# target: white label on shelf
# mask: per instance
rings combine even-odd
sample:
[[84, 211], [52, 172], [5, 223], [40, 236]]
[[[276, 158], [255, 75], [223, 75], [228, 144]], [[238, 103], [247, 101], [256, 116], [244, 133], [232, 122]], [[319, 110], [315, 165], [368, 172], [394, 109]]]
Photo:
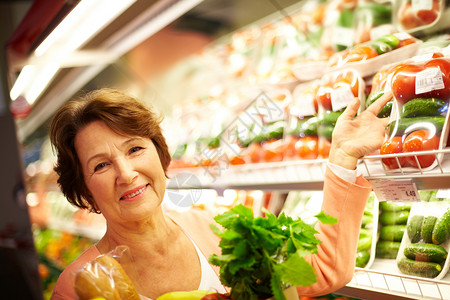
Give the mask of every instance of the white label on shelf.
[[355, 30], [351, 28], [341, 27], [335, 27], [333, 31], [332, 42], [334, 44], [346, 46], [348, 47], [353, 45], [354, 44], [354, 40]]
[[419, 194], [416, 186], [414, 182], [410, 179], [394, 180], [396, 179], [369, 179], [372, 186], [376, 196], [379, 201], [386, 201], [409, 202], [416, 202], [420, 201]]
[[333, 111], [337, 111], [345, 107], [352, 102], [355, 97], [349, 85], [343, 85], [343, 86], [339, 88], [332, 91], [331, 96], [331, 100]]
[[415, 12], [422, 10], [432, 10], [433, 6], [433, 0], [412, 0], [411, 2], [411, 6], [414, 13]]
[[293, 115], [300, 116], [311, 116], [316, 114], [316, 111], [314, 103], [314, 97], [312, 94], [308, 93], [300, 93], [296, 99], [295, 98], [295, 103], [293, 107], [291, 108], [291, 112]]
[[422, 71], [416, 74], [415, 89], [415, 93], [418, 94], [424, 93], [435, 90], [443, 89], [445, 86], [443, 80], [442, 73], [439, 67], [435, 68], [429, 68]]
[[439, 189], [436, 194], [436, 197], [439, 198], [450, 198], [450, 189]]

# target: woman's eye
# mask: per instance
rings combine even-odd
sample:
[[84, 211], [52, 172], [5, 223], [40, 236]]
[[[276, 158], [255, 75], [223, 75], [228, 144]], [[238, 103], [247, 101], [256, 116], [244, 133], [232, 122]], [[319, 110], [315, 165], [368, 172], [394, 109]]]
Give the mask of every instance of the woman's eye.
[[100, 170], [106, 166], [106, 163], [99, 163], [99, 164], [95, 166], [94, 171], [98, 171]]
[[143, 147], [137, 146], [136, 147], [132, 147], [129, 152], [131, 153], [129, 154], [134, 153], [142, 149], [143, 149]]

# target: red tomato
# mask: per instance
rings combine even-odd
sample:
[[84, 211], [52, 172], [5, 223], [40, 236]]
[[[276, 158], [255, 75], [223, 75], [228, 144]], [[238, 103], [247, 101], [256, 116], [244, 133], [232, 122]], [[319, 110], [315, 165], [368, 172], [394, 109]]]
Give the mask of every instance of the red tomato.
[[[432, 150], [438, 150], [439, 146], [440, 139], [434, 134], [427, 130], [416, 130], [409, 134], [405, 139], [403, 145], [403, 152], [412, 152]], [[435, 155], [416, 155], [417, 158], [421, 167], [424, 168], [431, 166], [435, 160]], [[407, 156], [406, 159], [408, 163], [415, 167], [418, 167], [417, 160], [416, 162], [415, 156]]]
[[262, 151], [262, 147], [260, 143], [253, 142], [242, 152], [244, 158], [245, 156], [246, 161], [250, 162], [251, 163], [257, 163], [261, 161]]
[[[394, 137], [390, 139], [385, 141], [382, 145], [380, 150], [380, 154], [387, 154], [402, 153], [403, 151], [403, 146], [402, 137], [400, 136], [394, 136]], [[385, 166], [390, 169], [395, 169], [399, 168], [396, 158], [392, 157], [394, 158], [383, 158], [382, 161]], [[405, 157], [397, 157], [398, 160], [401, 167], [402, 167], [406, 166], [407, 162]]]
[[359, 96], [359, 85], [358, 76], [352, 71], [343, 71], [343, 72], [339, 74], [336, 78], [336, 84], [334, 85], [341, 83], [345, 83], [349, 84], [351, 89], [354, 96], [357, 97]]
[[301, 138], [300, 138], [295, 145], [295, 150], [298, 156], [302, 159], [316, 159], [318, 156], [318, 137], [306, 136]]
[[293, 158], [296, 154], [296, 151], [295, 146], [297, 142], [299, 139], [299, 137], [290, 135], [286, 137], [285, 144], [285, 154], [284, 152], [285, 157]]
[[431, 10], [418, 10], [416, 13], [417, 18], [421, 21], [423, 26], [424, 25], [430, 24], [432, 23], [437, 19], [440, 8], [440, 1], [438, 0], [433, 0], [433, 4]]
[[427, 68], [439, 68], [441, 72], [444, 85], [444, 89], [435, 90], [422, 94], [426, 97], [435, 97], [444, 100], [448, 100], [450, 97], [450, 58], [435, 58], [426, 63], [424, 67]]
[[316, 96], [316, 98], [320, 105], [326, 110], [332, 110], [331, 97], [332, 88], [329, 86], [320, 86], [318, 90]]
[[410, 29], [418, 27], [422, 25], [422, 22], [417, 18], [416, 17], [412, 9], [412, 5], [410, 1], [404, 1], [401, 7], [399, 8], [398, 13], [398, 19], [400, 23], [403, 27], [405, 29]]
[[232, 165], [236, 165], [245, 164], [245, 159], [240, 156], [237, 155], [233, 156], [230, 160], [230, 164]]
[[328, 158], [331, 146], [331, 142], [324, 138], [320, 138], [319, 141], [318, 151], [319, 155], [323, 158]]
[[392, 81], [392, 91], [394, 96], [397, 100], [403, 104], [416, 97], [415, 89], [416, 87], [415, 83], [416, 79], [416, 74], [424, 69], [423, 67], [418, 65], [411, 65], [405, 64], [396, 68]]
[[349, 50], [348, 56], [345, 59], [347, 63], [350, 62], [361, 61], [369, 59], [378, 56], [378, 52], [376, 50], [369, 46], [365, 45], [359, 45]]
[[262, 152], [263, 160], [263, 161], [268, 162], [275, 162], [282, 161], [284, 157], [284, 145], [282, 140], [271, 140], [271, 141], [264, 142], [262, 146], [263, 154]]

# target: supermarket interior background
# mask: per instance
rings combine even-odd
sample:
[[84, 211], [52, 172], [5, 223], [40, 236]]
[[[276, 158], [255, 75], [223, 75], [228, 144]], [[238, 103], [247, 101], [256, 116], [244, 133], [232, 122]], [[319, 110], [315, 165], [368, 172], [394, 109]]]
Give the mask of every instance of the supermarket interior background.
[[[238, 204], [252, 208], [256, 216], [264, 216], [263, 208], [275, 214], [282, 212], [314, 224], [320, 208], [324, 169], [336, 120], [354, 96], [362, 99], [361, 111], [388, 90], [393, 90], [394, 98], [381, 113], [392, 120], [386, 130], [386, 140], [379, 152], [360, 160], [361, 171], [374, 187], [362, 219], [354, 280], [326, 299], [337, 299], [342, 295], [359, 299], [450, 299], [450, 260], [446, 254], [450, 249], [450, 235], [439, 241], [424, 238], [425, 224], [450, 230], [450, 150], [448, 106], [450, 96], [450, 0], [411, 0], [150, 0], [96, 1], [98, 11], [85, 0], [1, 0], [0, 5], [0, 79], [1, 172], [0, 247], [0, 288], [5, 299], [49, 299], [55, 282], [64, 267], [100, 238], [106, 229], [104, 217], [73, 208], [60, 193], [52, 167], [55, 159], [48, 138], [49, 124], [54, 113], [62, 104], [83, 92], [106, 86], [124, 90], [151, 105], [165, 117], [162, 124], [172, 157], [164, 209], [182, 211], [193, 205], [222, 212]], [[446, 252], [431, 263], [434, 270], [413, 273], [405, 268], [406, 250], [417, 241]], [[433, 138], [422, 137], [420, 150], [410, 140], [426, 130], [433, 131]], [[421, 216], [418, 240], [410, 230]], [[69, 23], [72, 13], [83, 9], [85, 14]], [[71, 32], [56, 34], [61, 23]], [[429, 151], [411, 157], [402, 152]]]

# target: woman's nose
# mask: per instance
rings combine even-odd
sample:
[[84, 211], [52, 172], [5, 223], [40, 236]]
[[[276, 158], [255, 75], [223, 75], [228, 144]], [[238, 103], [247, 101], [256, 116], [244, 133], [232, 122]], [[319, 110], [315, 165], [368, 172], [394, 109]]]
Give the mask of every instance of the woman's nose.
[[136, 178], [137, 174], [132, 163], [129, 160], [125, 159], [121, 159], [119, 160], [118, 160], [116, 165], [117, 179], [117, 183], [120, 184], [128, 184], [130, 183]]

